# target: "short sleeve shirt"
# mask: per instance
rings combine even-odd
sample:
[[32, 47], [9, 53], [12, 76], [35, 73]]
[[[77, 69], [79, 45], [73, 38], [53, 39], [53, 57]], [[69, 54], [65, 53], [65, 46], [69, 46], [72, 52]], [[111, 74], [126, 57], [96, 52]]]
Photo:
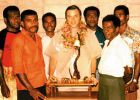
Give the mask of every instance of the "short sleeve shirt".
[[0, 49], [3, 50], [2, 60], [2, 64], [7, 67], [11, 66], [10, 67], [12, 66], [11, 57], [11, 46], [12, 42], [19, 32], [14, 32], [16, 33], [8, 31], [5, 29], [1, 31], [0, 36]]
[[130, 48], [128, 46], [121, 37], [119, 34], [118, 36], [117, 36], [112, 40], [108, 46], [107, 45], [109, 41], [110, 40], [106, 40], [105, 42], [105, 46], [104, 46], [100, 62], [98, 67], [99, 69], [99, 73], [102, 74], [110, 75], [116, 77], [122, 77], [124, 74], [124, 68], [125, 66], [132, 67], [132, 63], [131, 52]]
[[[40, 87], [44, 85], [46, 80], [45, 71], [45, 67], [42, 52], [42, 48], [41, 39], [37, 34], [36, 32], [35, 36], [36, 40], [35, 42], [29, 35], [31, 33], [29, 33], [23, 29], [18, 35], [15, 39], [12, 44], [12, 62], [15, 74], [25, 73], [29, 81], [32, 85], [35, 88]], [[25, 90], [25, 87], [20, 83], [18, 79], [17, 80], [17, 84], [18, 90]]]
[[130, 48], [133, 52], [137, 52], [140, 53], [140, 32], [139, 32], [128, 26], [125, 32], [123, 37], [125, 41], [126, 41]]

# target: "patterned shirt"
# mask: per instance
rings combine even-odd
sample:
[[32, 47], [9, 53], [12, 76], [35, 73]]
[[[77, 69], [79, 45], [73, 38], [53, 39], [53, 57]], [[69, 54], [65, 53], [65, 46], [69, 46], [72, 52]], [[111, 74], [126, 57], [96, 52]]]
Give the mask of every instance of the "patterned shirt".
[[133, 67], [135, 63], [134, 58], [134, 53], [136, 52], [140, 53], [140, 33], [134, 29], [128, 26], [125, 31], [123, 36], [122, 37], [128, 45], [130, 48], [132, 52], [132, 56], [133, 62], [132, 60], [133, 63]]
[[140, 33], [134, 29], [128, 26], [125, 32], [124, 31], [124, 36], [123, 37], [125, 41], [126, 39], [127, 44], [128, 44], [132, 51], [132, 52], [136, 52], [140, 53]]

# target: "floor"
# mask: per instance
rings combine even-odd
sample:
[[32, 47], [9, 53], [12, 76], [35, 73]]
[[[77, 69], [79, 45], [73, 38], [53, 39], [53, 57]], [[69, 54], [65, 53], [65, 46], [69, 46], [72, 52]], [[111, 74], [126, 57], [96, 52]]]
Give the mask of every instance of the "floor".
[[58, 96], [53, 97], [55, 96], [51, 96], [46, 99], [48, 100], [97, 100], [97, 94], [99, 93], [95, 92], [92, 92], [91, 96], [88, 96], [88, 92], [84, 92], [86, 91], [82, 92], [61, 92], [60, 94], [60, 92], [56, 95]]

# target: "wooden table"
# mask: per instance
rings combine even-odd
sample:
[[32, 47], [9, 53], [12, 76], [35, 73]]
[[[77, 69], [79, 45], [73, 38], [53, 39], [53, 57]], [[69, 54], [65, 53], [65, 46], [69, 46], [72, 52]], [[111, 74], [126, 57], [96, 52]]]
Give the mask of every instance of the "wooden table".
[[62, 82], [54, 83], [50, 83], [49, 85], [51, 89], [51, 96], [56, 96], [59, 91], [58, 92], [58, 87], [78, 87], [87, 86], [88, 88], [87, 92], [88, 90], [88, 95], [91, 96], [91, 91], [92, 93], [91, 89], [92, 90], [93, 83], [86, 83], [82, 81], [81, 81], [77, 83], [60, 83]]

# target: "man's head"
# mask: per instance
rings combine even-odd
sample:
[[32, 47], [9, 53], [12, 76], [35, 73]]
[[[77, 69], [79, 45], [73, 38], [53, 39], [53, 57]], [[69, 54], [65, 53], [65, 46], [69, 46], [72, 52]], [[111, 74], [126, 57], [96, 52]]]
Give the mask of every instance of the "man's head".
[[111, 41], [112, 39], [118, 35], [120, 24], [120, 22], [119, 18], [113, 15], [108, 15], [104, 17], [102, 21], [103, 29], [104, 34], [106, 38], [107, 39]]
[[54, 31], [56, 26], [56, 17], [53, 13], [49, 12], [49, 13], [44, 14], [42, 18], [42, 21], [43, 27], [45, 30], [47, 34], [48, 36], [50, 32], [53, 36], [54, 35]]
[[5, 8], [3, 12], [3, 15], [4, 21], [6, 25], [8, 30], [11, 31], [16, 31], [20, 29], [20, 12], [18, 7], [14, 6], [9, 6]]
[[36, 11], [28, 9], [29, 10], [24, 10], [21, 14], [21, 24], [22, 28], [23, 28], [27, 31], [31, 33], [36, 33], [38, 29], [38, 16]]
[[75, 27], [79, 27], [79, 26], [81, 19], [81, 11], [78, 6], [74, 5], [71, 5], [73, 6], [69, 6], [66, 10], [65, 13], [65, 17], [67, 22], [70, 26], [74, 28]]
[[120, 5], [116, 7], [115, 7], [114, 11], [114, 15], [118, 17], [120, 19], [121, 23], [121, 25], [126, 24], [127, 24], [127, 23], [129, 19], [129, 11], [128, 7], [127, 7], [124, 5]]
[[98, 21], [100, 14], [100, 12], [98, 8], [93, 6], [88, 6], [90, 7], [85, 8], [84, 12], [84, 16], [87, 26], [92, 29], [96, 29], [97, 24], [98, 26]]

